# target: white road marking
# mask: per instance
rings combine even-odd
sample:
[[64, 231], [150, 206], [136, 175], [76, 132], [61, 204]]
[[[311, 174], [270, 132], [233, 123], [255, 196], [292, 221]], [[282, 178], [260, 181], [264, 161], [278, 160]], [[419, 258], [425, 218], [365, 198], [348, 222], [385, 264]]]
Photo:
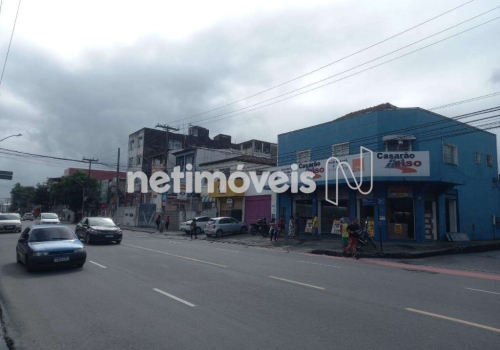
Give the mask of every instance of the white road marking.
[[187, 305], [191, 307], [195, 307], [196, 305], [193, 304], [186, 301], [182, 299], [165, 292], [159, 289], [155, 288], [152, 289], [157, 292], [162, 294], [171, 298]]
[[268, 276], [271, 278], [296, 284], [313, 288], [323, 290], [325, 290], [325, 288], [312, 285], [295, 281], [281, 278], [273, 276]]
[[106, 267], [93, 261], [89, 261], [89, 262], [98, 266], [105, 269]]
[[239, 253], [239, 251], [225, 249], [219, 248], [215, 248], [215, 249], [223, 251], [232, 252]]
[[432, 313], [427, 312], [410, 308], [406, 308], [407, 311], [409, 311], [429, 316], [442, 319], [459, 323], [464, 324], [471, 326], [480, 328], [491, 331], [500, 333], [500, 329], [475, 323], [463, 320], [450, 317]]
[[487, 293], [493, 294], [500, 295], [500, 293], [496, 292], [494, 292], [482, 290], [470, 288], [464, 288], [466, 289], [474, 291], [477, 291]]
[[301, 263], [305, 263], [312, 264], [316, 265], [329, 267], [340, 268], [339, 266], [338, 266], [323, 264], [316, 263], [304, 261], [298, 261]]
[[127, 244], [122, 243], [122, 245], [128, 246], [153, 252], [162, 254], [175, 257], [184, 259], [197, 262], [211, 265], [221, 267], [227, 268], [227, 266], [196, 259], [178, 255], [173, 254], [155, 250], [143, 247]]

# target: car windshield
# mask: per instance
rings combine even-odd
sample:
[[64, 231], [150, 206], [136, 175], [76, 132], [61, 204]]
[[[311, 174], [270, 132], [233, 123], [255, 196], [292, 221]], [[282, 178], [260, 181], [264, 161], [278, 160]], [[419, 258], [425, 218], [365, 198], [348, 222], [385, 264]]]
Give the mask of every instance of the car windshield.
[[210, 224], [214, 224], [217, 222], [215, 220], [211, 219], [206, 223]]
[[18, 220], [18, 217], [14, 214], [1, 214], [0, 216], [0, 220]]
[[73, 240], [77, 238], [72, 231], [66, 227], [47, 227], [43, 228], [33, 229], [29, 237], [29, 241], [32, 242], [50, 241], [57, 240]]
[[58, 219], [58, 218], [57, 214], [49, 213], [45, 214], [43, 214], [41, 215], [41, 219]]
[[106, 218], [90, 218], [89, 221], [89, 225], [92, 226], [116, 226], [112, 219]]

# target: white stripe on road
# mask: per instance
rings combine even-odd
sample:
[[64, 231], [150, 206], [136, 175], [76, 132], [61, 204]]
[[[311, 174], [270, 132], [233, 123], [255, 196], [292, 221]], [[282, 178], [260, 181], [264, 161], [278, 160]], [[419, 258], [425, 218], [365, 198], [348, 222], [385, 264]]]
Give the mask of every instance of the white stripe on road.
[[106, 268], [106, 267], [93, 261], [89, 261], [89, 262], [98, 266], [102, 268]]
[[215, 249], [223, 251], [232, 252], [240, 253], [239, 252], [239, 251], [225, 249], [219, 248], [215, 248]]
[[273, 276], [268, 276], [271, 278], [296, 284], [313, 288], [323, 290], [325, 290], [325, 288], [312, 285], [299, 282], [290, 280], [277, 277]]
[[488, 330], [500, 333], [500, 329], [475, 323], [463, 320], [450, 317], [432, 313], [427, 312], [410, 308], [406, 308], [407, 311], [409, 311], [429, 316], [442, 319], [459, 323]]
[[304, 261], [298, 261], [301, 263], [305, 263], [312, 264], [316, 265], [329, 267], [340, 268], [339, 266], [338, 266], [323, 264], [316, 263]]
[[163, 291], [159, 289], [155, 288], [152, 289], [157, 292], [162, 294], [171, 298], [187, 305], [191, 307], [195, 307], [197, 305], [195, 305], [177, 297]]
[[482, 292], [487, 293], [493, 294], [500, 295], [500, 293], [496, 292], [494, 292], [482, 290], [470, 288], [464, 288], [466, 289], [474, 291]]
[[122, 243], [122, 245], [132, 247], [149, 251], [162, 254], [171, 256], [188, 260], [197, 262], [211, 265], [221, 267], [227, 268], [227, 266], [196, 259], [178, 255], [173, 254], [159, 251], [143, 247], [127, 244]]

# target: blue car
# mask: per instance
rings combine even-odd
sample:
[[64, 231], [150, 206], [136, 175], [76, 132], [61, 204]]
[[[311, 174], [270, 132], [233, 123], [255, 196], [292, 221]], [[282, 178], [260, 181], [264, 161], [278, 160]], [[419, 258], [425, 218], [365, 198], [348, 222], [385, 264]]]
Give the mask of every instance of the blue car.
[[39, 267], [64, 266], [72, 266], [81, 267], [85, 264], [87, 255], [84, 245], [69, 227], [61, 225], [39, 225], [25, 228], [18, 241], [16, 248], [16, 258], [18, 263], [23, 263], [28, 271], [32, 271]]

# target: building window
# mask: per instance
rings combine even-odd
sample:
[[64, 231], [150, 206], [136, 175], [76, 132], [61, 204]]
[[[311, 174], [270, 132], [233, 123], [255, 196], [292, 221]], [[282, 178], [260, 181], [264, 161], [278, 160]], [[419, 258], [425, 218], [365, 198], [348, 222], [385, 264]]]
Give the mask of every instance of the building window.
[[477, 152], [475, 154], [475, 163], [477, 164], [481, 164], [481, 153]]
[[141, 157], [139, 154], [137, 157], [137, 165], [141, 165]]
[[129, 150], [133, 150], [134, 148], [134, 140], [130, 140], [129, 143]]
[[128, 166], [131, 167], [133, 164], [133, 158], [131, 158], [133, 157], [129, 158]]
[[309, 162], [311, 157], [311, 151], [310, 149], [308, 150], [298, 151], [296, 155], [297, 159], [297, 163], [300, 163]]
[[178, 150], [182, 149], [182, 142], [177, 140], [169, 140], [169, 149], [172, 150]]
[[345, 143], [334, 144], [332, 147], [332, 156], [337, 157], [339, 157], [349, 155], [349, 142], [345, 142]]
[[138, 148], [142, 146], [143, 137], [141, 135], [138, 139], [138, 145], [137, 146]]
[[411, 141], [409, 140], [387, 140], [386, 142], [385, 140], [386, 151], [388, 152], [407, 151], [411, 151]]
[[486, 164], [488, 167], [492, 167], [493, 165], [493, 158], [491, 154], [487, 154], [486, 157]]
[[457, 146], [451, 144], [443, 143], [443, 162], [447, 164], [458, 165], [458, 150]]

